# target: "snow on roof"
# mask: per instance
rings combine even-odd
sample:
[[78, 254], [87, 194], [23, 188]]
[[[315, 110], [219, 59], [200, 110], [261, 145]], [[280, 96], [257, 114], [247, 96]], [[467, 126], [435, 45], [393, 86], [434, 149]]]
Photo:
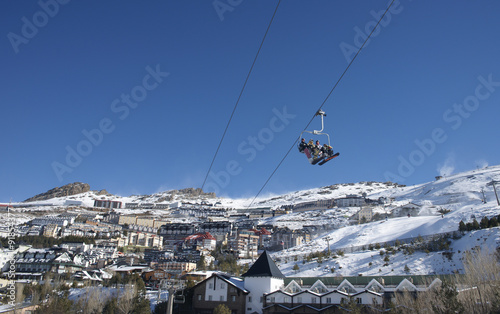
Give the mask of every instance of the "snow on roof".
[[244, 282], [242, 279], [235, 277], [228, 277], [227, 280], [228, 281], [233, 285], [241, 290], [245, 292], [247, 292], [249, 291], [245, 289]]
[[112, 266], [108, 268], [108, 270], [116, 272], [130, 271], [139, 270], [145, 270], [150, 268], [147, 266], [126, 266], [122, 265], [118, 266], [116, 265], [112, 265]]

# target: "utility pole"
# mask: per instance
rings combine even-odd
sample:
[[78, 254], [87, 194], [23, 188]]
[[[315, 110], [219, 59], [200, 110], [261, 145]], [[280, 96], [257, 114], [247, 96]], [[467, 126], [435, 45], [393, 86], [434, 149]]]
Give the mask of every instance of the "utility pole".
[[494, 190], [497, 201], [497, 203], [500, 207], [500, 202], [497, 192], [495, 184], [500, 183], [500, 181], [497, 181], [493, 180], [486, 185], [489, 185], [487, 186], [492, 185]]
[[329, 240], [332, 239], [328, 236], [326, 236], [325, 239], [327, 241], [328, 251], [328, 255], [330, 255], [331, 254], [330, 249]]

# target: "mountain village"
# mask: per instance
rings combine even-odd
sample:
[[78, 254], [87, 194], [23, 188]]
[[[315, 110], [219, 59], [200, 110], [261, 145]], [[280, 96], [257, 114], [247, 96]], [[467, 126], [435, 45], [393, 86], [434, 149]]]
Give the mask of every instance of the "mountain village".
[[[221, 304], [233, 313], [334, 313], [352, 310], [356, 307], [364, 312], [377, 312], [397, 307], [398, 296], [408, 292], [425, 294], [450, 278], [467, 272], [466, 258], [470, 252], [487, 252], [498, 254], [500, 246], [500, 207], [495, 184], [500, 178], [500, 165], [435, 179], [417, 186], [406, 186], [390, 182], [367, 182], [340, 184], [259, 199], [249, 208], [250, 200], [221, 198], [196, 188], [127, 197], [116, 196], [103, 191], [92, 191], [86, 183], [74, 183], [31, 198], [24, 202], [0, 204], [4, 223], [0, 227], [1, 247], [0, 256], [2, 305], [0, 313], [26, 313], [49, 308], [54, 289], [38, 290], [32, 287], [63, 286], [57, 298], [66, 298], [75, 305], [87, 296], [90, 289], [107, 289], [109, 295], [96, 305], [100, 312], [114, 298], [118, 305], [130, 304], [130, 308], [115, 312], [144, 313], [167, 310], [180, 313], [218, 313]], [[136, 291], [133, 303], [125, 290], [132, 277], [144, 291], [140, 303]]]

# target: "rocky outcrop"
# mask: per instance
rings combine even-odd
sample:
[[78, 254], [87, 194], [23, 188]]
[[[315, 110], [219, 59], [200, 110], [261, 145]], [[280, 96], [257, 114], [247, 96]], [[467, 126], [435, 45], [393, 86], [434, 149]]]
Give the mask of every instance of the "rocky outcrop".
[[62, 197], [67, 196], [78, 194], [90, 191], [90, 187], [89, 184], [78, 182], [68, 184], [61, 187], [57, 187], [50, 190], [44, 193], [39, 194], [24, 201], [25, 202], [30, 202], [50, 199], [58, 197]]
[[205, 192], [200, 188], [186, 188], [184, 189], [178, 190], [174, 190], [167, 192], [172, 196], [172, 200], [174, 195], [180, 196], [188, 198], [197, 198], [201, 196], [209, 198], [215, 198], [216, 194], [213, 192]]

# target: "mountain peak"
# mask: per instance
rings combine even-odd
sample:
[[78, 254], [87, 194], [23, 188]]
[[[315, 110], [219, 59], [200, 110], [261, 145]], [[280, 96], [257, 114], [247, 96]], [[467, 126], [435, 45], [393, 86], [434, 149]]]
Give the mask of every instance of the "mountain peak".
[[42, 193], [27, 199], [23, 202], [30, 202], [50, 199], [58, 197], [62, 197], [67, 196], [78, 194], [90, 191], [90, 187], [89, 184], [80, 182], [75, 182], [63, 186], [54, 188], [44, 193]]

